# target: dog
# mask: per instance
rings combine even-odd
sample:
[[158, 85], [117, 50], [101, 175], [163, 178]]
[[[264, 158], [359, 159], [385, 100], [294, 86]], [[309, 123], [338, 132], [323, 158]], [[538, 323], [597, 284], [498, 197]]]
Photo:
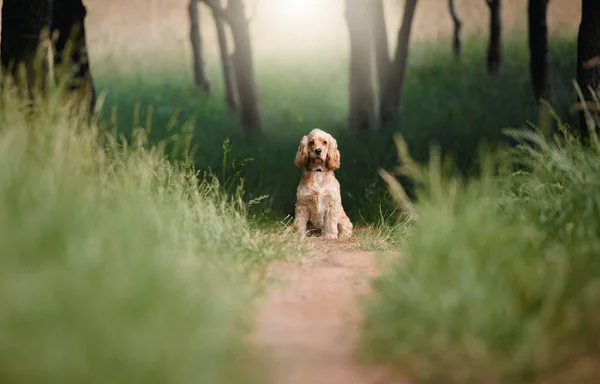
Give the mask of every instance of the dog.
[[337, 146], [337, 141], [329, 134], [319, 129], [313, 129], [310, 133], [302, 138], [296, 154], [295, 165], [304, 170], [300, 184], [298, 184], [295, 211], [294, 230], [304, 238], [309, 230], [317, 229], [325, 239], [343, 239], [351, 237], [353, 226], [343, 208], [340, 191], [340, 185], [333, 172], [340, 167], [340, 153]]

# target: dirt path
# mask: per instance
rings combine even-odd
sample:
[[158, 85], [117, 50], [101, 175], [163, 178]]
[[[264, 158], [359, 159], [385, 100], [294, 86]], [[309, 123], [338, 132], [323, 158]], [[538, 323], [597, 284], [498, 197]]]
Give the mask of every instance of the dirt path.
[[259, 311], [256, 328], [252, 336], [254, 342], [264, 354], [272, 371], [274, 384], [398, 384], [407, 382], [393, 377], [385, 367], [367, 367], [356, 364], [354, 357], [360, 319], [357, 303], [360, 294], [369, 293], [369, 279], [377, 273], [376, 256], [372, 253], [361, 251], [353, 244], [342, 244], [319, 239], [311, 239], [313, 251], [301, 262], [276, 262], [270, 267], [269, 275], [276, 280], [272, 285]]

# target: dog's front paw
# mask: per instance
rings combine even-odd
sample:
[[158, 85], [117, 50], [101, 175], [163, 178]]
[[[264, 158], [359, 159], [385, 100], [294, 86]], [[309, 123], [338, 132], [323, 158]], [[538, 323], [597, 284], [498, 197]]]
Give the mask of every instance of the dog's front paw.
[[352, 237], [352, 232], [343, 232], [339, 234], [339, 239], [348, 239]]
[[335, 233], [329, 232], [331, 233], [324, 233], [322, 237], [326, 239], [330, 239], [334, 240], [338, 238], [338, 235]]

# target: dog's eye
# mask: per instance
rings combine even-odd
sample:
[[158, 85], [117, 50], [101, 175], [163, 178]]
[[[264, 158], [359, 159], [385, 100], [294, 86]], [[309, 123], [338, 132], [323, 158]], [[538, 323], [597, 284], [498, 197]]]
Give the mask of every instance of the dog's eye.
[[311, 140], [310, 145], [314, 145], [315, 144], [313, 140], [312, 142]]
[[323, 145], [327, 145], [327, 141], [323, 141], [322, 143]]

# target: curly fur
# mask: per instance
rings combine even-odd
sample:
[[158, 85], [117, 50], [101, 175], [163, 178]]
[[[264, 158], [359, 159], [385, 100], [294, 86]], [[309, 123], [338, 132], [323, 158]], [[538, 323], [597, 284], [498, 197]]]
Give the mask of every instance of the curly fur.
[[296, 154], [295, 165], [304, 170], [302, 179], [297, 189], [297, 197], [295, 215], [294, 230], [304, 237], [309, 229], [315, 229], [320, 231], [323, 237], [333, 239], [351, 237], [353, 226], [346, 214], [342, 205], [339, 183], [335, 176], [333, 171], [340, 167], [340, 155], [337, 145], [337, 141], [329, 134], [319, 129], [313, 129], [310, 133], [302, 138]]

